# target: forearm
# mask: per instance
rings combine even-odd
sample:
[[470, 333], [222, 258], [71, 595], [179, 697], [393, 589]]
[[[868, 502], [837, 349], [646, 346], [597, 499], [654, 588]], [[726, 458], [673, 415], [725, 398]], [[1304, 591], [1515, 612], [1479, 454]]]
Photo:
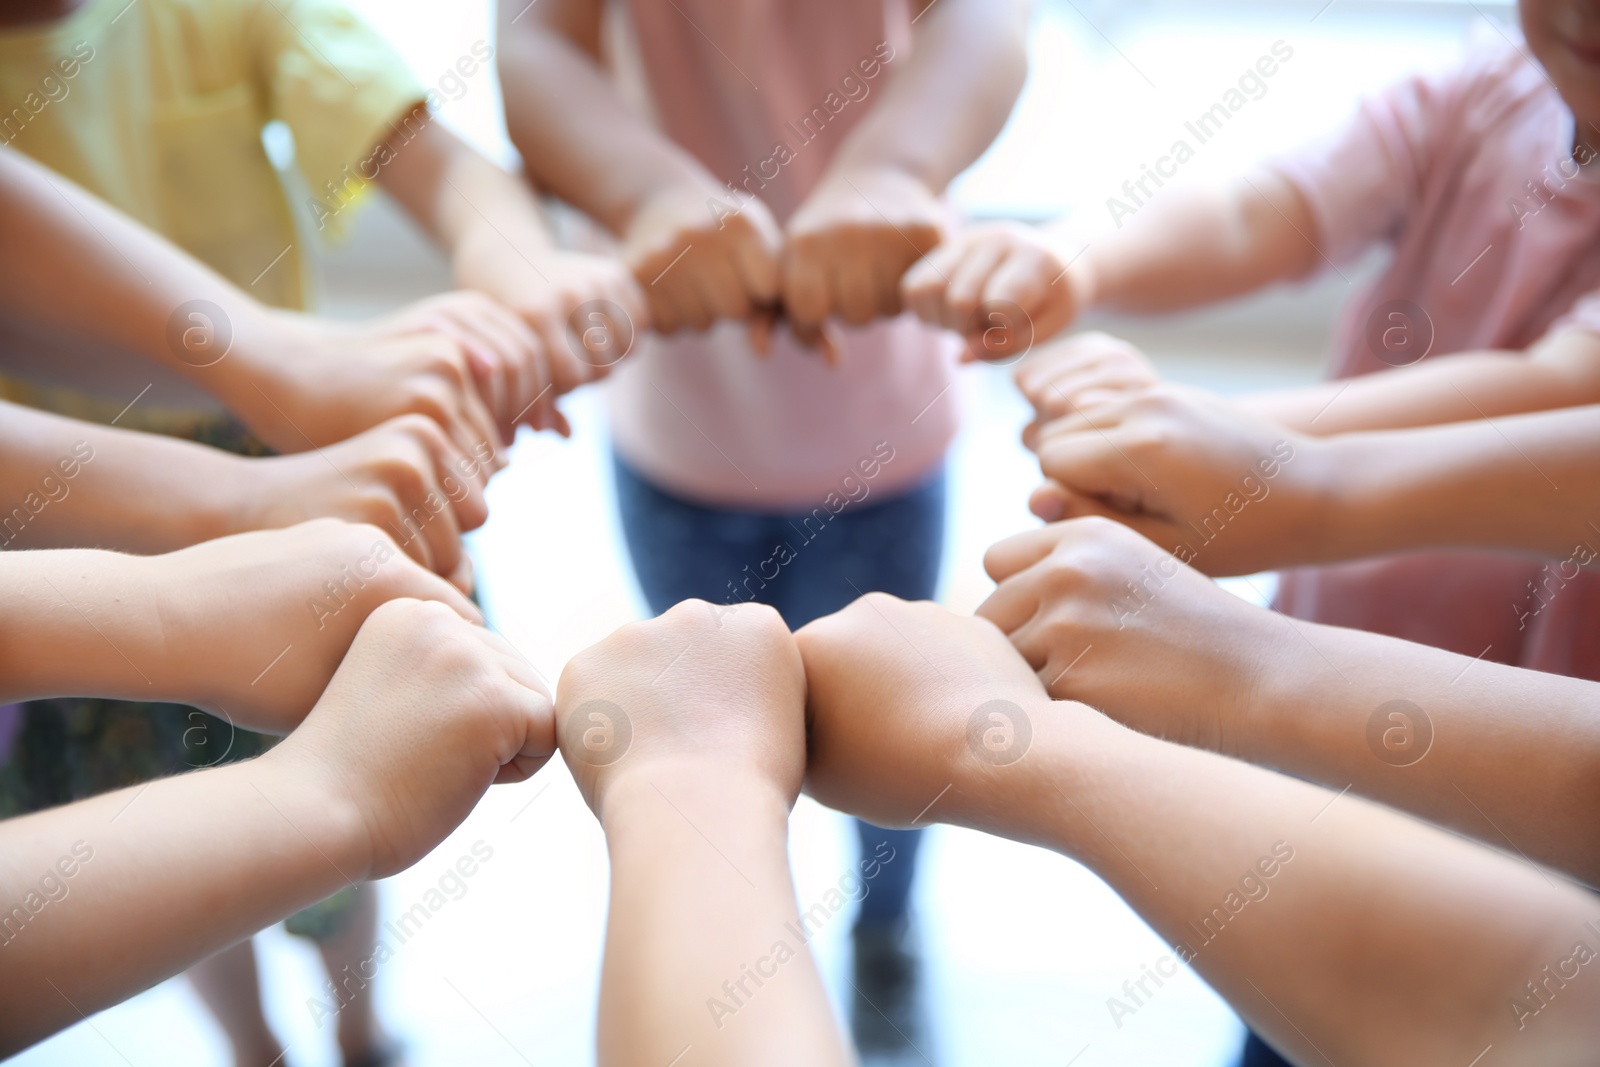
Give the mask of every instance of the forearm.
[[[287, 339], [283, 319], [177, 248], [58, 175], [9, 149], [0, 152], [0, 249], [0, 306], [16, 317], [125, 348], [188, 380], [232, 406], [246, 395], [258, 356]], [[184, 348], [185, 331], [199, 329], [192, 337], [231, 338], [231, 347], [218, 356], [207, 339], [198, 350]], [[208, 309], [196, 308], [197, 319], [178, 311], [204, 301], [220, 309], [225, 321], [219, 323]]]
[[383, 186], [434, 239], [458, 266], [478, 255], [503, 251], [508, 246], [528, 259], [548, 253], [555, 246], [533, 193], [525, 183], [493, 163], [436, 120], [424, 114], [416, 117], [426, 125], [408, 144], [392, 146], [393, 159], [379, 174]]
[[610, 791], [604, 817], [612, 863], [611, 904], [601, 996], [599, 1060], [600, 1064], [667, 1063], [682, 1055], [681, 1064], [843, 1064], [847, 1061], [797, 909], [786, 853], [787, 803], [768, 782], [728, 782], [720, 775], [662, 775]]
[[1083, 273], [1090, 306], [1130, 314], [1164, 313], [1193, 308], [1245, 295], [1274, 283], [1303, 276], [1320, 262], [1311, 243], [1314, 224], [1304, 199], [1290, 183], [1270, 172], [1263, 172], [1246, 181], [1227, 187], [1178, 188], [1164, 191], [1113, 232], [1091, 239], [1075, 269]]
[[0, 547], [19, 549], [93, 546], [140, 553], [165, 552], [234, 532], [229, 501], [242, 491], [251, 461], [191, 442], [97, 425], [0, 402], [0, 533]]
[[[1528, 351], [1472, 351], [1303, 389], [1255, 395], [1241, 401], [1249, 411], [1304, 433], [1323, 435], [1435, 425], [1600, 402], [1600, 338], [1585, 331], [1570, 331]], [[1545, 358], [1551, 352], [1572, 358]]]
[[1600, 468], [1593, 460], [1600, 448], [1600, 407], [1584, 407], [1410, 430], [1340, 435], [1314, 444], [1315, 468], [1327, 484], [1320, 497], [1314, 542], [1320, 558], [1287, 560], [1292, 563], [1349, 559], [1426, 547], [1486, 547], [1527, 550], [1574, 562], [1565, 567], [1568, 580], [1600, 550]]
[[[499, 70], [505, 91], [507, 131], [524, 160], [525, 171], [536, 184], [582, 210], [619, 235], [651, 197], [669, 188], [700, 187], [708, 197], [726, 197], [726, 189], [695, 159], [659, 133], [624, 103], [594, 57], [556, 28], [542, 24], [540, 9], [528, 10], [521, 26], [508, 24], [509, 5], [502, 7]], [[565, 6], [589, 8], [591, 0], [579, 0]]]
[[890, 75], [881, 100], [871, 107], [840, 147], [830, 167], [836, 174], [887, 167], [908, 174], [937, 194], [984, 152], [1005, 124], [1026, 77], [1028, 3], [1012, 0], [997, 5], [986, 0], [942, 0], [924, 7], [915, 25], [911, 56], [896, 60], [885, 41], [875, 59], [886, 62]]
[[[1550, 882], [1537, 870], [1358, 800], [1216, 756], [1125, 732], [1089, 745], [1058, 706], [1036, 708], [1033, 783], [1014, 809], [1024, 814], [1016, 836], [1033, 837], [1084, 863], [1108, 880], [1149, 923], [1259, 1031], [1298, 1063], [1472, 1062], [1489, 1045], [1515, 1040], [1525, 1063], [1583, 1063], [1599, 1037], [1600, 983], [1591, 977], [1570, 982], [1522, 1034], [1508, 1003], [1534, 1000], [1523, 985], [1572, 956], [1575, 941], [1600, 942], [1600, 906], [1580, 890]], [[1115, 996], [1131, 1009], [1155, 993], [1142, 975], [1133, 975]]]
[[[1600, 809], [1600, 684], [1485, 662], [1400, 640], [1343, 628], [1284, 622], [1300, 630], [1299, 638], [1284, 632], [1260, 674], [1264, 680], [1223, 727], [1231, 753], [1249, 761], [1369, 796], [1502, 848], [1512, 850], [1600, 885], [1600, 844], [1574, 812]], [[1506, 611], [1529, 611], [1512, 603]]]
[[287, 773], [271, 754], [258, 760], [159, 781], [0, 823], [0, 996], [7, 1008], [0, 1016], [0, 1054], [14, 1052], [154, 984], [365, 875], [365, 861], [354, 846], [358, 817]]

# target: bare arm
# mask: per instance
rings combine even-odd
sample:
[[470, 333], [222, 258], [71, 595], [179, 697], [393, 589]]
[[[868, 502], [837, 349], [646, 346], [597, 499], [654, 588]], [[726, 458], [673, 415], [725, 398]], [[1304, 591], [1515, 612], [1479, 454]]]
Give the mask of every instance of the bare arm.
[[[1211, 575], [1242, 574], [1426, 548], [1503, 548], [1543, 554], [1584, 567], [1600, 548], [1600, 469], [1593, 460], [1600, 448], [1600, 407], [1591, 406], [1435, 426], [1312, 438], [1242, 413], [1229, 401], [1198, 391], [1166, 386], [1146, 392], [1113, 396], [1043, 425], [1034, 444], [1048, 483], [1036, 491], [1031, 505], [1047, 521], [1098, 514], [1122, 522]], [[1236, 523], [1226, 505], [1247, 500]], [[1210, 536], [1225, 525], [1228, 536]]]
[[1431, 425], [1600, 402], [1600, 335], [1584, 329], [1567, 329], [1547, 336], [1525, 351], [1481, 351], [1461, 353], [1377, 373], [1286, 392], [1261, 394], [1242, 401], [1247, 410], [1305, 433], [1322, 435]]
[[1316, 224], [1308, 205], [1295, 186], [1268, 170], [1229, 187], [1166, 189], [1124, 226], [1107, 232], [1086, 232], [1073, 218], [1043, 229], [1007, 223], [972, 226], [926, 256], [906, 273], [902, 286], [907, 304], [924, 320], [966, 334], [973, 358], [1011, 358], [1017, 343], [997, 344], [993, 327], [1012, 329], [1011, 323], [976, 314], [980, 308], [1021, 308], [1027, 317], [1023, 344], [1050, 340], [1094, 307], [1132, 314], [1174, 312], [1241, 296], [1280, 281], [1302, 278], [1318, 265]]
[[[1299, 1064], [1471, 1062], [1492, 1045], [1526, 1064], [1586, 1063], [1600, 1037], [1600, 984], [1579, 970], [1573, 945], [1584, 941], [1587, 962], [1600, 942], [1600, 907], [1588, 893], [1550, 879], [1540, 870], [1355, 798], [1125, 730], [1082, 704], [1048, 701], [1028, 666], [987, 622], [877, 596], [800, 631], [814, 721], [808, 790], [825, 802], [885, 825], [904, 825], [937, 797], [929, 816], [1049, 847], [1084, 863], [1110, 882], [1173, 948], [1166, 975], [1187, 961], [1277, 1048]], [[1114, 994], [1130, 1009], [1142, 1006], [1138, 975]], [[1526, 984], [1548, 982], [1556, 996], [1532, 994]], [[1584, 822], [1590, 809], [1574, 809], [1567, 820]]]
[[164, 780], [0, 823], [0, 991], [8, 1010], [0, 1016], [0, 1052], [11, 1053], [182, 970], [344, 885], [395, 873], [421, 858], [464, 818], [492, 781], [519, 781], [538, 769], [555, 748], [549, 700], [529, 668], [509, 646], [437, 605], [397, 600], [374, 613], [306, 722], [288, 740], [257, 760]]
[[1173, 312], [1242, 296], [1277, 282], [1304, 277], [1322, 263], [1315, 247], [1320, 238], [1309, 205], [1293, 184], [1268, 169], [1227, 187], [1172, 189], [1155, 198], [1121, 229], [1092, 239], [1073, 269], [1082, 273], [1087, 306], [1129, 313]]
[[723, 198], [727, 191], [706, 169], [626, 106], [599, 63], [604, 4], [598, 0], [545, 0], [519, 13], [515, 4], [499, 4], [499, 73], [505, 89], [507, 127], [531, 177], [544, 188], [586, 212], [615, 233], [624, 234], [643, 205], [667, 187], [687, 187], [705, 197]]
[[656, 620], [625, 627], [569, 663], [560, 682], [561, 749], [585, 796], [604, 824], [612, 863], [611, 902], [600, 997], [599, 1062], [606, 1065], [679, 1061], [684, 1065], [841, 1065], [848, 1061], [803, 930], [787, 856], [787, 820], [805, 763], [804, 676], [792, 638], [774, 611], [749, 605], [733, 609], [687, 600]]
[[1005, 632], [1056, 697], [1083, 700], [1146, 734], [1214, 750], [1367, 795], [1600, 885], [1600, 842], [1576, 812], [1600, 809], [1600, 684], [1499, 665], [1379, 635], [1300, 622], [1242, 601], [1125, 528], [1092, 519], [1060, 523], [1011, 538], [991, 548], [985, 563], [1001, 586], [978, 611]]

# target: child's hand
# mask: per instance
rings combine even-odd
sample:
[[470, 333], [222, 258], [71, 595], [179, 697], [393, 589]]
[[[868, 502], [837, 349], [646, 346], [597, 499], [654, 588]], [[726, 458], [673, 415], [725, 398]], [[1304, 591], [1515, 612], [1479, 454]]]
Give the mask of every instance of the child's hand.
[[354, 880], [388, 877], [418, 861], [463, 820], [491, 784], [522, 781], [536, 773], [556, 749], [551, 701], [532, 667], [503, 639], [460, 618], [444, 605], [400, 598], [373, 610], [303, 725], [262, 759], [314, 785], [313, 792], [330, 794], [357, 813], [367, 863], [345, 875]]
[[805, 678], [794, 640], [775, 610], [759, 605], [725, 606], [691, 599], [680, 603], [658, 618], [625, 626], [570, 661], [559, 680], [557, 712], [562, 753], [592, 810], [604, 818], [611, 797], [651, 790], [650, 782], [669, 778], [754, 784], [788, 805], [797, 797], [805, 766]]
[[650, 321], [656, 331], [669, 334], [684, 330], [705, 331], [718, 319], [747, 320], [774, 302], [778, 294], [778, 257], [783, 237], [768, 208], [754, 197], [740, 200], [736, 211], [727, 189], [686, 187], [668, 189], [640, 206], [624, 235], [624, 258], [648, 301]]
[[289, 312], [275, 312], [274, 321], [281, 331], [271, 350], [254, 357], [225, 401], [256, 435], [278, 452], [300, 452], [340, 442], [400, 414], [422, 414], [441, 426], [460, 450], [469, 455], [510, 442], [501, 429], [515, 413], [510, 386], [489, 384], [487, 394], [507, 417], [491, 412], [480, 393], [480, 376], [502, 382], [519, 359], [512, 351], [519, 342], [509, 336], [502, 342], [483, 341], [478, 354], [455, 333], [432, 327], [440, 319], [429, 308], [413, 309], [376, 324], [354, 327]]
[[516, 314], [537, 337], [543, 365], [540, 369], [541, 389], [548, 385], [550, 391], [533, 406], [536, 417], [564, 431], [565, 420], [551, 420], [555, 398], [607, 375], [612, 367], [632, 350], [636, 336], [650, 326], [644, 296], [623, 261], [612, 257], [553, 249], [529, 258], [503, 241], [458, 260], [456, 272], [458, 282], [487, 294]]
[[1003, 793], [1020, 769], [1032, 738], [1034, 717], [1057, 712], [1029, 667], [994, 626], [982, 619], [955, 615], [928, 601], [913, 603], [875, 592], [801, 629], [796, 636], [806, 668], [812, 736], [805, 791], [825, 804], [887, 827], [946, 821], [993, 828], [991, 813], [1003, 806]]
[[479, 527], [488, 516], [483, 494], [493, 456], [487, 448], [476, 455], [463, 455], [438, 424], [421, 415], [405, 415], [317, 452], [259, 459], [238, 458], [238, 478], [216, 490], [232, 499], [226, 522], [228, 533], [286, 527], [324, 516], [377, 526], [388, 532], [408, 555], [435, 573], [451, 578], [465, 563], [460, 533]]
[[147, 576], [153, 608], [152, 631], [139, 640], [146, 649], [129, 657], [144, 670], [160, 670], [160, 689], [226, 717], [238, 726], [281, 734], [297, 725], [324, 689], [365, 618], [386, 601], [403, 597], [440, 601], [451, 613], [478, 623], [482, 615], [458, 589], [409, 559], [386, 533], [374, 527], [321, 519], [284, 529], [238, 534], [155, 557], [126, 557]]
[[[566, 436], [570, 429], [554, 402], [560, 392], [555, 364], [571, 355], [563, 347], [553, 348], [515, 310], [483, 291], [461, 290], [425, 298], [367, 326], [362, 331], [369, 338], [386, 340], [413, 337], [444, 337], [453, 340], [466, 355], [472, 384], [492, 417], [501, 442], [508, 445], [514, 440], [517, 425], [526, 423], [537, 430], [554, 429]], [[481, 268], [491, 272], [498, 266], [490, 262]], [[518, 258], [516, 262], [526, 271], [526, 263]], [[516, 275], [496, 275], [505, 279]]]
[[1291, 544], [1303, 554], [1307, 540], [1316, 537], [1327, 468], [1317, 442], [1240, 412], [1221, 398], [1196, 390], [1166, 386], [1146, 392], [1104, 399], [1045, 425], [1034, 442], [1043, 472], [1050, 481], [1032, 494], [1031, 509], [1046, 521], [1100, 514], [1126, 524], [1211, 575], [1248, 574], [1278, 566], [1283, 546]]
[[1113, 394], [1139, 391], [1160, 384], [1160, 376], [1144, 354], [1127, 342], [1100, 332], [1090, 332], [1075, 335], [1060, 342], [1034, 351], [1020, 363], [1014, 375], [1018, 388], [1035, 409], [1036, 419], [1025, 431], [1024, 440], [1031, 448], [1038, 429], [1046, 422], [1073, 413], [1087, 404]]
[[1005, 632], [1055, 698], [1081, 700], [1147, 734], [1227, 752], [1229, 717], [1246, 707], [1274, 647], [1299, 640], [1286, 630], [1294, 624], [1239, 599], [1128, 528], [1098, 517], [1057, 523], [1008, 538], [989, 549], [984, 565], [1000, 587], [977, 611]]
[[816, 334], [827, 319], [838, 318], [851, 325], [863, 325], [876, 318], [897, 315], [902, 309], [900, 282], [907, 269], [943, 239], [945, 213], [934, 194], [923, 183], [902, 172], [887, 167], [829, 174], [788, 221], [782, 268], [782, 293], [785, 310], [801, 335]]
[[1081, 268], [1069, 267], [1070, 257], [1037, 228], [1013, 222], [973, 226], [929, 253], [906, 273], [900, 285], [905, 304], [925, 321], [962, 334], [967, 342], [966, 359], [1013, 359], [1032, 344], [1048, 340], [1072, 324], [1084, 308], [1088, 296]]

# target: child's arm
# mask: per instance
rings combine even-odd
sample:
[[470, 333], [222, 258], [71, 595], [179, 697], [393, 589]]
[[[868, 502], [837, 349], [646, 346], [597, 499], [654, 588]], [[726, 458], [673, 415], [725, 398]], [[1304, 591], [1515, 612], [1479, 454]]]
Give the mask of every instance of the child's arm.
[[1027, 74], [1026, 33], [1029, 5], [1025, 0], [941, 0], [919, 5], [910, 54], [897, 56], [887, 43], [861, 61], [879, 70], [881, 98], [866, 102], [867, 112], [839, 147], [825, 176], [787, 223], [782, 285], [785, 308], [803, 330], [815, 330], [831, 316], [856, 325], [903, 310], [899, 283], [908, 268], [943, 239], [946, 212], [937, 200], [952, 179], [981, 155], [1005, 123]]
[[502, 641], [435, 604], [398, 600], [374, 612], [306, 722], [288, 740], [256, 760], [159, 781], [0, 823], [0, 999], [0, 1055], [14, 1052], [150, 986], [344, 886], [392, 874], [419, 860], [467, 815], [491, 781], [518, 781], [533, 774], [555, 748], [549, 698], [519, 655]]
[[1600, 844], [1583, 812], [1600, 808], [1600, 684], [1486, 662], [1383, 636], [1296, 621], [1240, 600], [1127, 528], [1088, 518], [1018, 535], [991, 548], [986, 563], [1000, 587], [978, 611], [1004, 631], [1057, 697], [1083, 700], [1144, 733], [1217, 751], [1362, 793], [1600, 884]]
[[64, 695], [181, 702], [212, 710], [238, 725], [266, 732], [285, 733], [299, 723], [339, 664], [364, 619], [381, 604], [400, 597], [438, 600], [466, 619], [482, 619], [475, 607], [450, 583], [413, 562], [378, 528], [322, 519], [286, 529], [234, 535], [159, 556], [130, 556], [91, 549], [0, 553], [8, 636], [0, 646], [0, 703]]
[[625, 104], [600, 65], [603, 0], [545, 0], [532, 6], [500, 4], [498, 66], [504, 90], [507, 127], [530, 176], [538, 185], [589, 214], [623, 240], [623, 255], [649, 302], [651, 326], [660, 332], [707, 329], [717, 318], [745, 319], [776, 298], [780, 232], [768, 209], [757, 198], [734, 194], [686, 151], [678, 147]]
[[481, 492], [489, 471], [484, 458], [462, 456], [437, 424], [421, 416], [403, 416], [316, 453], [251, 459], [179, 439], [97, 425], [0, 401], [0, 499], [11, 505], [0, 517], [0, 547], [12, 549], [95, 547], [140, 553], [161, 553], [247, 530], [278, 528], [321, 516], [380, 525], [418, 561], [448, 577], [461, 563], [460, 532], [479, 527], [487, 515]]
[[1211, 575], [1242, 574], [1426, 548], [1505, 548], [1534, 552], [1583, 565], [1599, 552], [1600, 520], [1600, 407], [1592, 406], [1439, 426], [1314, 438], [1251, 417], [1218, 396], [1167, 386], [1086, 406], [1037, 430], [1034, 445], [1048, 483], [1034, 493], [1032, 508], [1046, 522], [1094, 514], [1117, 519]]
[[[1081, 704], [1049, 701], [1026, 664], [989, 623], [876, 595], [800, 631], [814, 725], [806, 789], [823, 802], [883, 825], [944, 820], [1039, 844], [1073, 857], [1104, 877], [1175, 949], [1155, 966], [1167, 978], [1186, 960], [1260, 1033], [1300, 1064], [1472, 1062], [1488, 1049], [1515, 1049], [1518, 1062], [1546, 1065], [1587, 1063], [1600, 1039], [1600, 984], [1578, 974], [1574, 953], [1587, 964], [1600, 944], [1600, 907], [1590, 894], [1548, 879], [1543, 872], [1359, 799], [1125, 730]], [[1115, 996], [1132, 1009], [1161, 994], [1148, 975], [1135, 974]], [[1583, 822], [1592, 808], [1572, 807], [1565, 818]], [[1166, 699], [1185, 700], [1181, 680]]]
[[629, 335], [645, 326], [643, 297], [623, 263], [609, 257], [568, 252], [556, 247], [532, 190], [420, 109], [407, 123], [421, 129], [402, 144], [398, 133], [389, 143], [389, 162], [378, 172], [381, 183], [443, 247], [452, 260], [458, 284], [485, 292], [518, 313], [537, 336], [542, 357], [535, 365], [520, 369], [514, 389], [519, 403], [552, 406], [554, 398], [604, 374], [611, 364], [601, 356], [574, 351], [568, 338], [569, 319], [586, 301], [609, 301], [615, 329]]
[[1304, 197], [1291, 182], [1267, 169], [1231, 186], [1166, 189], [1122, 229], [1089, 235], [1071, 222], [1041, 229], [1008, 224], [973, 227], [930, 254], [905, 275], [903, 287], [907, 302], [924, 320], [966, 334], [971, 352], [980, 358], [995, 346], [983, 344], [983, 333], [994, 323], [975, 317], [983, 305], [1015, 304], [1031, 317], [1030, 342], [1045, 342], [1090, 309], [1136, 314], [1170, 312], [1206, 305], [1253, 292], [1276, 282], [1304, 277], [1319, 265], [1317, 224]]
[[1600, 334], [1579, 326], [1555, 329], [1525, 351], [1474, 351], [1301, 389], [1256, 395], [1239, 401], [1247, 410], [1305, 433], [1321, 435], [1433, 425], [1600, 402]]
[[612, 865], [610, 915], [601, 988], [598, 1061], [603, 1065], [648, 1063], [841, 1065], [849, 1061], [801, 926], [786, 846], [788, 811], [798, 793], [806, 759], [804, 672], [791, 635], [771, 608], [686, 601], [655, 620], [629, 625], [570, 662], [557, 688], [561, 749], [586, 798], [605, 826]]
[[293, 452], [334, 443], [401, 413], [425, 414], [445, 428], [463, 451], [498, 438], [495, 422], [478, 396], [469, 348], [446, 334], [417, 332], [395, 337], [269, 309], [169, 243], [42, 166], [9, 149], [0, 149], [0, 312], [139, 354], [215, 396], [275, 450]]

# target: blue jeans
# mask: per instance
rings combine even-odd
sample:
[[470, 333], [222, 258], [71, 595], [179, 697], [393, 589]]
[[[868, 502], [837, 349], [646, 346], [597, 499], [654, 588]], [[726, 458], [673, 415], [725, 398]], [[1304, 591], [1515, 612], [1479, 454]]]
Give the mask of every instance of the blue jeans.
[[[946, 480], [943, 468], [913, 489], [884, 500], [869, 494], [830, 516], [829, 511], [767, 514], [703, 506], [674, 496], [645, 481], [618, 458], [614, 464], [621, 523], [637, 577], [651, 611], [659, 614], [683, 599], [697, 598], [720, 604], [752, 600], [774, 606], [792, 629], [838, 610], [867, 591], [887, 592], [905, 599], [931, 599], [936, 591], [944, 537]], [[888, 830], [857, 821], [862, 857], [886, 857], [861, 904], [861, 921], [890, 922], [906, 914], [921, 831]]]

